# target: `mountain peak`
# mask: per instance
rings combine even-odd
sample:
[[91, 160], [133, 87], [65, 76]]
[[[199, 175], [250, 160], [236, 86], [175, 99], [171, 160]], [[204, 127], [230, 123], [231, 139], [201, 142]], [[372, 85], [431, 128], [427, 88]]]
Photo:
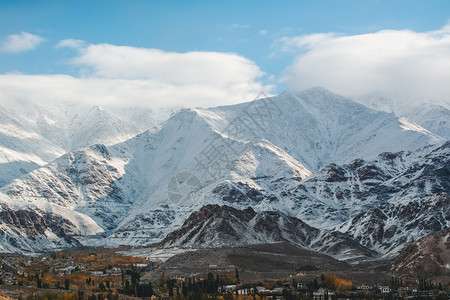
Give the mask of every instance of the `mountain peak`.
[[101, 107], [97, 105], [92, 106], [89, 110], [89, 113], [102, 113], [106, 111]]
[[311, 94], [329, 94], [338, 95], [321, 86], [313, 86], [315, 87], [308, 88], [301, 91], [300, 93]]

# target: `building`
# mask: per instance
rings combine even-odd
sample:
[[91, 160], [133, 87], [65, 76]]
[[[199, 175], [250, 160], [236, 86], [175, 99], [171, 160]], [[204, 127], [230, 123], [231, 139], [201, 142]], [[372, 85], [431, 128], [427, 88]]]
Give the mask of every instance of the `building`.
[[361, 285], [357, 287], [357, 290], [370, 290], [373, 288], [370, 286], [365, 285]]
[[335, 294], [331, 291], [330, 291], [327, 289], [320, 288], [320, 289], [313, 293], [313, 296], [314, 300], [330, 300], [332, 299], [332, 295], [334, 295]]
[[236, 285], [228, 285], [220, 287], [219, 286], [219, 291], [224, 292], [222, 293], [228, 292], [233, 293], [235, 291], [236, 287]]

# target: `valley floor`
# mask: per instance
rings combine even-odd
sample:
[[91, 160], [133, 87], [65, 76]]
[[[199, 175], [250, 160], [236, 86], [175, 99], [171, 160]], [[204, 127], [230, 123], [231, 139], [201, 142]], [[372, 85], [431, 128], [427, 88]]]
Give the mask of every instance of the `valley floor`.
[[[392, 277], [386, 271], [387, 262], [368, 262], [352, 265], [321, 255], [312, 256], [305, 250], [300, 251], [294, 246], [285, 244], [224, 247], [179, 253], [163, 261], [128, 255], [125, 253], [145, 253], [149, 248], [132, 249], [128, 247], [115, 249], [103, 248], [82, 248], [43, 254], [38, 256], [4, 255], [1, 261], [0, 292], [15, 299], [110, 299], [124, 299], [132, 297], [144, 297], [156, 296], [161, 298], [188, 299], [204, 299], [200, 297], [224, 299], [246, 299], [251, 296], [255, 299], [275, 299], [323, 299], [327, 294], [332, 300], [338, 297], [368, 299], [374, 297], [388, 299], [401, 299], [408, 296], [432, 299], [449, 299], [444, 290], [450, 290], [450, 279], [440, 278], [422, 278]], [[0, 293], [1, 300], [7, 300]]]

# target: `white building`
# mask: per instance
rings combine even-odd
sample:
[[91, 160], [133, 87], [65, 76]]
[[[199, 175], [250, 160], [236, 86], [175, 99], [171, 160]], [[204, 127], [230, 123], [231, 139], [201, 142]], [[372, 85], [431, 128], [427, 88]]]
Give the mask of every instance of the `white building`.
[[320, 288], [319, 290], [313, 293], [314, 300], [330, 300], [332, 299], [332, 295], [334, 295], [335, 294], [331, 291], [330, 291], [327, 289]]

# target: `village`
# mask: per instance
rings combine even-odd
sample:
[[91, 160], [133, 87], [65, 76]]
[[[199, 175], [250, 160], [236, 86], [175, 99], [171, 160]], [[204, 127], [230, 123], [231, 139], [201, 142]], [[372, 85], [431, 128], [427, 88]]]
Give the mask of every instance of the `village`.
[[258, 300], [267, 299], [276, 300], [311, 299], [318, 300], [353, 299], [449, 299], [450, 285], [425, 279], [410, 279], [394, 277], [384, 279], [382, 283], [376, 285], [354, 284], [349, 280], [341, 278], [336, 274], [317, 274], [305, 276], [298, 274], [276, 280], [245, 281], [240, 279], [238, 267], [232, 272], [213, 274], [214, 270], [205, 270], [205, 274], [197, 274], [193, 276], [167, 276], [162, 273], [157, 279], [148, 276], [158, 268], [158, 263], [141, 257], [126, 256], [110, 249], [101, 248], [80, 251], [58, 252], [37, 256], [11, 255], [0, 259], [0, 292], [17, 299], [127, 299], [133, 297], [159, 299], [218, 299], [229, 300], [249, 299]]

